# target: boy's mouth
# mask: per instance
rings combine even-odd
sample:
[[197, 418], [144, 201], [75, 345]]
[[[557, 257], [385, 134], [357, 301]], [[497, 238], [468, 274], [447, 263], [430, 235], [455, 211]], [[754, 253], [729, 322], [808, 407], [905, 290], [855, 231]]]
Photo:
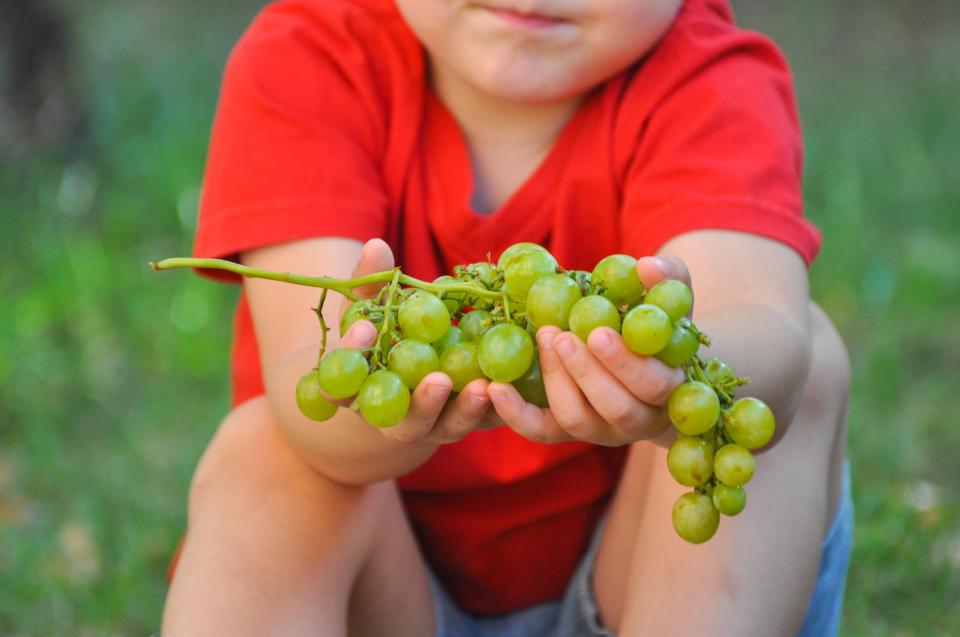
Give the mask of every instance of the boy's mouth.
[[536, 10], [525, 10], [511, 7], [482, 4], [478, 7], [482, 10], [489, 13], [501, 20], [514, 26], [529, 29], [541, 29], [559, 25], [568, 21], [559, 17], [536, 12]]

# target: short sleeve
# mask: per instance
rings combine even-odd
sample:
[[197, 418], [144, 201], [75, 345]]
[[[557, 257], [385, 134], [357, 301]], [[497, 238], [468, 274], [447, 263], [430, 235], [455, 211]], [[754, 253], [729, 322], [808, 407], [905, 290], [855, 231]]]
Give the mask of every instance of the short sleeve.
[[802, 142], [789, 69], [776, 47], [762, 36], [723, 25], [692, 23], [665, 41], [649, 64], [634, 77], [634, 85], [649, 85], [660, 92], [638, 132], [624, 181], [622, 227], [625, 249], [637, 254], [652, 254], [673, 237], [697, 229], [723, 229], [747, 232], [777, 240], [795, 249], [809, 266], [820, 248], [820, 233], [803, 215], [801, 190], [802, 174]]
[[382, 120], [375, 81], [361, 44], [364, 26], [349, 15], [315, 15], [304, 5], [288, 2], [273, 4], [261, 13], [235, 47], [226, 67], [208, 153], [194, 252], [197, 257], [233, 258], [243, 250], [317, 236], [338, 236], [364, 240], [385, 233], [387, 202], [378, 164], [382, 143]]

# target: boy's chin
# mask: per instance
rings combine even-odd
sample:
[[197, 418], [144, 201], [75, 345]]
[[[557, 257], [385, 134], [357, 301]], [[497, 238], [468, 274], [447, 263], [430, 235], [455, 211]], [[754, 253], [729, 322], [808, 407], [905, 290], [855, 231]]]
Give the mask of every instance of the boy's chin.
[[580, 83], [572, 82], [569, 78], [554, 78], [544, 75], [522, 75], [500, 74], [490, 77], [480, 77], [474, 78], [474, 86], [486, 95], [502, 101], [526, 104], [549, 103], [575, 98], [590, 89], [589, 83]]

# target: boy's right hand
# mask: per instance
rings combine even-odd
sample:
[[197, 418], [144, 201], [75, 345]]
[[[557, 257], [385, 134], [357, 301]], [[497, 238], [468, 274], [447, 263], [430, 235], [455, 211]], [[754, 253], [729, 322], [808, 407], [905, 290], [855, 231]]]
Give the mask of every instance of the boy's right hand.
[[[400, 443], [409, 443], [423, 440], [441, 444], [456, 442], [478, 427], [488, 412], [489, 402], [487, 391], [488, 380], [478, 379], [471, 382], [452, 400], [447, 402], [453, 387], [451, 379], [443, 372], [432, 372], [425, 377], [411, 394], [411, 404], [406, 417], [395, 426], [379, 429], [385, 437]], [[357, 277], [394, 268], [394, 258], [388, 244], [378, 239], [372, 239], [365, 245], [352, 276]], [[362, 320], [354, 323], [340, 341], [339, 347], [363, 349], [374, 346], [378, 333], [373, 323]], [[354, 293], [364, 298], [372, 298], [382, 286], [374, 285], [356, 289]], [[343, 406], [349, 405], [352, 399], [334, 402]], [[345, 301], [341, 309], [345, 312], [350, 303]]]

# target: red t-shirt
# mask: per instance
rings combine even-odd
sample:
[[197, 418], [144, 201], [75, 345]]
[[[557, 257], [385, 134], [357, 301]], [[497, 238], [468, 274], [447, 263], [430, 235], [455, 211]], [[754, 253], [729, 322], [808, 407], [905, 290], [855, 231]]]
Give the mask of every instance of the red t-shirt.
[[[803, 217], [800, 193], [802, 148], [789, 71], [779, 51], [765, 37], [734, 28], [726, 0], [688, 0], [664, 39], [644, 60], [592, 91], [561, 133], [541, 166], [499, 210], [484, 216], [470, 209], [471, 161], [458, 124], [427, 86], [423, 50], [391, 3], [384, 0], [287, 0], [268, 5], [237, 44], [226, 70], [209, 153], [195, 255], [232, 258], [246, 249], [312, 237], [385, 238], [405, 272], [428, 281], [460, 264], [495, 256], [514, 241], [535, 241], [547, 247], [565, 267], [590, 270], [601, 257], [615, 253], [652, 254], [671, 237], [696, 229], [719, 228], [748, 232], [785, 242], [809, 263], [819, 249], [819, 232]], [[464, 609], [481, 614], [500, 614], [560, 596], [617, 482], [627, 451], [577, 443], [545, 445], [528, 442], [507, 428], [475, 432], [458, 443], [442, 447], [425, 465], [398, 480], [408, 514], [427, 559]], [[234, 401], [239, 403], [264, 391], [250, 315], [242, 298], [236, 315], [233, 366]]]

